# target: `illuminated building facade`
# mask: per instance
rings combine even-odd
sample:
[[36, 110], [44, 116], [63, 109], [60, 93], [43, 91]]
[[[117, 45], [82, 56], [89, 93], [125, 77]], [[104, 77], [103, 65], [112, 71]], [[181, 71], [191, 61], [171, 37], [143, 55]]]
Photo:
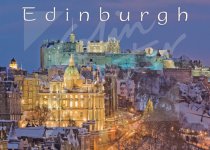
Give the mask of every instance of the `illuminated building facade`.
[[46, 126], [51, 127], [64, 127], [69, 126], [69, 121], [74, 120], [77, 126], [82, 126], [83, 123], [89, 120], [94, 120], [95, 122], [93, 130], [102, 130], [104, 126], [105, 117], [104, 94], [104, 89], [103, 85], [97, 77], [93, 80], [84, 78], [80, 73], [75, 65], [73, 56], [72, 54], [67, 68], [66, 68], [64, 73], [63, 78], [58, 75], [49, 81], [44, 83], [43, 80], [40, 80], [40, 77], [36, 76], [33, 78], [26, 78], [24, 82], [22, 106], [23, 115], [22, 120], [22, 126], [25, 122], [24, 121], [29, 115], [33, 110], [35, 106], [41, 106], [45, 105], [49, 108], [50, 112], [49, 118], [46, 122]]
[[[169, 50], [153, 50], [152, 48], [148, 48], [143, 51], [132, 51], [132, 53], [121, 53], [120, 48], [120, 42], [113, 38], [109, 38], [107, 42], [99, 41], [89, 41], [85, 47], [82, 41], [75, 42], [75, 35], [71, 33], [70, 38], [70, 42], [56, 41], [51, 41], [46, 42], [41, 46], [40, 53], [40, 63], [42, 69], [48, 69], [54, 66], [64, 66], [68, 65], [69, 56], [74, 53], [75, 63], [81, 66], [90, 62], [90, 61], [104, 69], [106, 65], [115, 65], [120, 67], [124, 69], [133, 69], [137, 67], [143, 67], [148, 68], [152, 70], [161, 70], [165, 67], [173, 67], [173, 60], [171, 60], [171, 55]], [[164, 62], [163, 60], [168, 60]]]
[[23, 91], [21, 105], [22, 112], [29, 111], [33, 110], [35, 108], [38, 97], [39, 89], [40, 89], [39, 82], [40, 80], [37, 74], [33, 74], [35, 75], [25, 77], [23, 80]]
[[101, 41], [89, 41], [87, 44], [87, 52], [90, 53], [111, 53], [115, 54], [116, 53], [120, 53], [120, 42], [114, 38], [108, 38], [108, 41], [107, 42]]
[[201, 68], [196, 68], [192, 70], [192, 76], [196, 77], [203, 76], [208, 76], [206, 77], [210, 78], [210, 69], [206, 67], [207, 68], [203, 67], [199, 67]]

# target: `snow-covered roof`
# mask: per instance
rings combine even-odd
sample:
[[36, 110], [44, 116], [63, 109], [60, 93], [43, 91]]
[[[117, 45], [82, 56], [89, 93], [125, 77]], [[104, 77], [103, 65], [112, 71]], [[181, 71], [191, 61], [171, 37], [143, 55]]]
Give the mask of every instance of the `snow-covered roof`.
[[59, 133], [64, 133], [64, 128], [53, 128], [51, 129], [47, 129], [46, 132], [46, 137], [54, 137], [58, 136]]
[[52, 79], [51, 81], [54, 82], [61, 82], [62, 80], [62, 79], [59, 75], [55, 75]]
[[0, 126], [0, 130], [6, 130], [8, 128], [5, 126], [1, 127]]
[[16, 122], [18, 121], [12, 120], [0, 120], [0, 123], [11, 123]]
[[45, 129], [46, 131], [45, 127], [29, 127], [25, 128], [19, 128], [15, 130], [16, 132], [17, 137], [23, 137], [38, 138], [43, 138], [45, 134]]
[[19, 143], [8, 143], [7, 146], [8, 149], [18, 149], [19, 147]]
[[158, 50], [159, 54], [163, 57], [169, 58], [170, 52], [167, 50]]
[[67, 127], [63, 128], [61, 127], [57, 127], [55, 128], [49, 128], [45, 131], [47, 132], [45, 133], [47, 138], [50, 137], [57, 137], [59, 133], [62, 134], [64, 134], [66, 130], [78, 130], [79, 134], [84, 134], [88, 132], [86, 128], [72, 127]]
[[[196, 124], [199, 130], [201, 127], [202, 126], [206, 129], [208, 129], [210, 125], [210, 119], [209, 119], [207, 114], [204, 114], [203, 120], [201, 123], [201, 116], [203, 112], [202, 113], [202, 109], [201, 109], [198, 111], [194, 110], [196, 109], [191, 109], [191, 105], [189, 108], [188, 105], [188, 104], [183, 103], [179, 103], [175, 105], [176, 111], [178, 112], [182, 112], [185, 117], [186, 117], [187, 121], [186, 126], [188, 126], [188, 124], [192, 125], [192, 128], [194, 128]], [[199, 127], [198, 124], [202, 125]]]

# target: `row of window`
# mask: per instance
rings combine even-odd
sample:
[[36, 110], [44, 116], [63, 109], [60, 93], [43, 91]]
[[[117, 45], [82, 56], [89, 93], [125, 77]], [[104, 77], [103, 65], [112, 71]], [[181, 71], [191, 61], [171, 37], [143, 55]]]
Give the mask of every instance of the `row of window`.
[[96, 98], [96, 99], [101, 97], [103, 96], [95, 96], [87, 95], [89, 96], [79, 95], [64, 95], [66, 96], [62, 95], [61, 96], [59, 95], [55, 95], [53, 96], [45, 96], [41, 99], [55, 98], [59, 98], [62, 97], [62, 99], [70, 99], [68, 98], [73, 99], [78, 99], [91, 98]]

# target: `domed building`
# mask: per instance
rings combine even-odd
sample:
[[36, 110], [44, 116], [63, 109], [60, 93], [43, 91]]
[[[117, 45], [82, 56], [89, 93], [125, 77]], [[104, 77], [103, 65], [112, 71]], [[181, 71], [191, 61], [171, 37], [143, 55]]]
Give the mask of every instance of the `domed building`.
[[75, 65], [73, 55], [73, 53], [70, 58], [69, 65], [66, 69], [64, 73], [64, 88], [68, 89], [69, 90], [74, 88], [78, 88], [81, 87], [81, 86], [83, 82], [80, 76], [80, 74], [76, 66]]
[[[77, 126], [90, 125], [89, 130], [103, 130], [104, 127], [105, 117], [104, 90], [103, 83], [96, 78], [92, 79], [83, 77], [78, 70], [74, 62], [74, 57], [72, 54], [70, 58], [69, 64], [65, 70], [63, 77], [58, 75], [53, 77], [46, 85], [48, 85], [48, 88], [41, 87], [41, 85], [33, 85], [36, 87], [27, 84], [27, 79], [24, 80], [24, 85], [28, 85], [28, 88], [35, 88], [39, 87], [39, 90], [33, 92], [38, 92], [33, 94], [37, 95], [37, 97], [34, 97], [34, 104], [30, 97], [24, 97], [24, 102], [27, 102], [27, 106], [33, 108], [37, 105], [41, 107], [46, 105], [50, 111], [49, 116], [44, 124], [48, 127], [65, 127], [72, 126], [72, 121]], [[27, 123], [23, 121], [31, 118], [26, 118], [30, 115], [23, 115], [28, 114], [27, 112], [31, 113], [31, 110], [27, 107], [22, 107], [23, 114], [21, 120], [22, 120], [21, 125], [22, 126]], [[35, 82], [36, 84], [43, 82], [38, 78], [36, 79], [40, 80]], [[24, 92], [23, 90], [23, 95], [29, 96]], [[24, 103], [21, 104], [24, 105]]]
[[10, 62], [9, 67], [12, 69], [16, 69], [17, 71], [18, 67], [17, 63], [14, 57]]

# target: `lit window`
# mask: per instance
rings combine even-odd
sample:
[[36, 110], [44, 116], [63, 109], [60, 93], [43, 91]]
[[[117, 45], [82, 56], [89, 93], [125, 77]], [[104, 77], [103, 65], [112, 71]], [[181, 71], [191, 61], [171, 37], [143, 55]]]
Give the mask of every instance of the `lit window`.
[[83, 118], [83, 112], [80, 112], [80, 118]]

